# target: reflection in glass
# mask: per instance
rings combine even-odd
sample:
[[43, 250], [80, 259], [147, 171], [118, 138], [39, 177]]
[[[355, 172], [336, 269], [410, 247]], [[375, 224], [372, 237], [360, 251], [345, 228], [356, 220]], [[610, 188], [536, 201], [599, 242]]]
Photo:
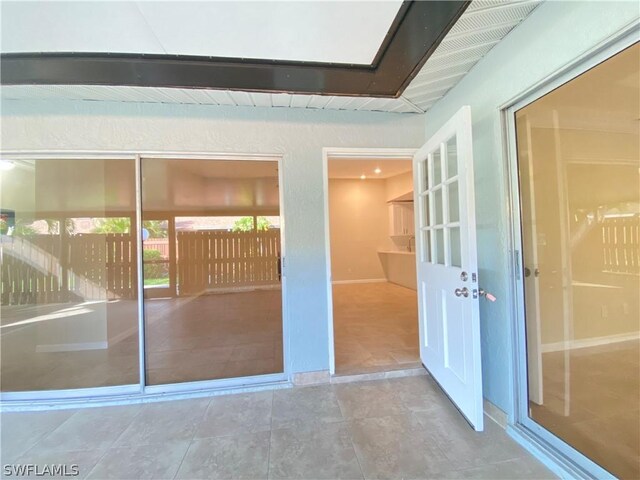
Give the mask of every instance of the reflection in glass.
[[452, 266], [461, 267], [461, 246], [460, 227], [454, 227], [449, 229], [449, 237], [450, 264]]
[[443, 213], [444, 209], [443, 200], [443, 189], [442, 187], [432, 193], [434, 201], [434, 225], [441, 225], [443, 222]]
[[447, 220], [451, 223], [460, 221], [459, 195], [458, 181], [456, 180], [448, 185], [448, 199], [449, 219]]
[[440, 149], [434, 151], [431, 155], [432, 159], [432, 170], [433, 174], [430, 178], [430, 189], [442, 182], [442, 175], [441, 156]]
[[638, 124], [640, 116], [640, 47], [636, 44], [517, 112], [516, 119], [521, 198], [530, 415], [532, 419], [616, 476], [622, 478], [640, 478], [640, 300], [640, 242], [638, 234], [640, 226], [640, 142]]
[[448, 140], [446, 144], [447, 164], [447, 178], [450, 178], [456, 175], [458, 170], [457, 145], [457, 141], [455, 136]]
[[435, 236], [435, 255], [434, 262], [441, 265], [445, 264], [444, 237], [444, 229], [440, 228], [432, 231]]
[[136, 245], [132, 233], [135, 222], [135, 169], [133, 160], [17, 160], [13, 169], [0, 171], [0, 249], [2, 284], [0, 314], [1, 379], [3, 391], [27, 391], [97, 387], [138, 383], [138, 346]]
[[145, 250], [152, 245], [159, 262], [145, 262], [144, 274], [145, 294], [145, 332], [147, 383], [151, 385], [250, 376], [282, 372], [282, 301], [280, 277], [280, 251], [279, 192], [277, 162], [142, 159], [142, 212], [145, 225], [148, 220], [162, 221], [166, 227], [157, 235], [149, 235], [144, 242]]

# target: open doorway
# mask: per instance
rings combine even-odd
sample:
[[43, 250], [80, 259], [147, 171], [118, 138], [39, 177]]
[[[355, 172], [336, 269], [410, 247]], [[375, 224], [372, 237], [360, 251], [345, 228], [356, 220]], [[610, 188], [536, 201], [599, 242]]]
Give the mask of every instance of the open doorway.
[[412, 157], [409, 152], [371, 155], [355, 153], [327, 155], [327, 187], [328, 196], [329, 252], [333, 324], [334, 374], [341, 375], [371, 373], [420, 367], [416, 276]]

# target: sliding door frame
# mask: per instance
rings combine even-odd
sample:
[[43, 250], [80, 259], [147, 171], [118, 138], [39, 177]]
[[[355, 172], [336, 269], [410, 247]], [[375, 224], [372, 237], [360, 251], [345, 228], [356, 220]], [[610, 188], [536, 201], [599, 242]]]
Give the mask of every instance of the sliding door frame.
[[512, 336], [512, 414], [509, 418], [508, 432], [519, 442], [534, 453], [545, 459], [548, 466], [560, 475], [575, 478], [615, 478], [610, 473], [529, 417], [527, 352], [523, 269], [521, 201], [519, 182], [515, 113], [521, 109], [636, 43], [640, 40], [640, 22], [634, 21], [570, 63], [500, 107], [504, 153], [506, 161], [506, 180], [508, 208], [510, 223], [510, 300], [513, 321]]
[[[283, 154], [252, 154], [166, 151], [34, 150], [2, 150], [0, 155], [7, 160], [69, 160], [114, 159], [135, 161], [135, 189], [137, 264], [137, 291], [139, 383], [135, 384], [74, 389], [26, 391], [18, 392], [0, 392], [0, 404], [4, 411], [57, 408], [69, 405], [80, 406], [137, 403], [158, 400], [199, 397], [224, 393], [235, 390], [247, 391], [290, 386], [292, 373], [290, 366], [290, 329], [288, 311], [286, 256], [286, 237], [284, 191]], [[283, 372], [271, 374], [157, 385], [146, 385], [143, 266], [142, 255], [142, 159], [210, 160], [215, 161], [264, 161], [277, 162], [278, 169], [281, 264], [281, 290], [283, 346]]]

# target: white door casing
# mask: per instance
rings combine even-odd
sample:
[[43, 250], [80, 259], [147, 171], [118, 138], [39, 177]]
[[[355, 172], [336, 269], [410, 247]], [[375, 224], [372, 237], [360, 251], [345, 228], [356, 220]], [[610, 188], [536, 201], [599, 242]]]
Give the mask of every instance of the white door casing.
[[477, 432], [483, 430], [483, 414], [478, 285], [473, 166], [470, 106], [464, 106], [436, 132], [414, 156], [414, 194], [416, 222], [416, 251], [419, 313], [420, 349], [421, 361]]

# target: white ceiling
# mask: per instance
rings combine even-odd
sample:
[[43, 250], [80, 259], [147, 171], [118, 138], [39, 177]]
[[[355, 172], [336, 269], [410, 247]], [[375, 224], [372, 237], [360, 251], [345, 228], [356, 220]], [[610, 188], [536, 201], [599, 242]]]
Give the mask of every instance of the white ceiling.
[[[412, 161], [405, 159], [382, 159], [362, 158], [336, 159], [329, 158], [328, 165], [328, 177], [332, 179], [358, 179], [364, 174], [368, 179], [384, 179], [412, 171]], [[378, 174], [374, 173], [376, 168], [380, 168], [381, 172]]]
[[371, 64], [401, 5], [402, 0], [360, 2], [348, 1], [333, 2], [309, 1], [300, 2], [284, 1], [145, 1], [129, 2], [98, 1], [86, 2], [70, 1], [2, 2], [1, 52], [77, 52], [169, 54], [345, 63]]
[[[54, 99], [191, 104], [305, 108], [315, 109], [381, 111], [399, 113], [424, 113], [459, 82], [473, 66], [516, 26], [534, 10], [541, 0], [474, 0], [405, 91], [401, 97], [396, 99], [332, 96], [276, 94], [219, 90], [176, 89], [165, 88], [86, 86], [2, 86], [1, 99]], [[357, 5], [373, 5], [376, 9], [386, 7], [386, 2], [365, 2]], [[361, 36], [349, 42], [356, 44], [367, 43], [365, 37]], [[297, 48], [296, 41], [286, 47], [286, 51]], [[4, 52], [5, 25], [3, 21], [2, 46]], [[368, 22], [352, 22], [351, 29], [357, 23], [368, 26]], [[325, 1], [326, 9], [334, 3]], [[89, 2], [81, 2], [80, 5], [94, 5]], [[3, 1], [3, 20], [6, 17]], [[350, 49], [346, 43], [340, 48]], [[56, 23], [47, 21], [47, 26]], [[393, 8], [399, 7], [396, 1]], [[48, 19], [42, 15], [43, 21]]]

